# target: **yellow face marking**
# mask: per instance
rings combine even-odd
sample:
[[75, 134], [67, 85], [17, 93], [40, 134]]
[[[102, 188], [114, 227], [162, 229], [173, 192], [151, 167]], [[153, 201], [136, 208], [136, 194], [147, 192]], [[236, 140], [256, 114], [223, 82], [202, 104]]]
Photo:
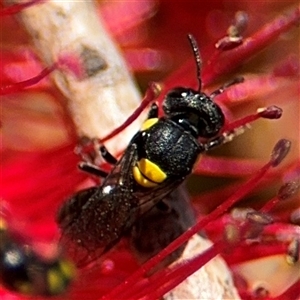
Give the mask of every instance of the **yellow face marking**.
[[133, 167], [133, 174], [134, 178], [138, 184], [144, 187], [150, 188], [153, 187], [154, 187], [158, 184], [153, 182], [152, 182], [145, 178], [143, 174], [142, 174], [137, 166]]
[[74, 265], [69, 261], [67, 260], [63, 260], [59, 262], [59, 266], [62, 273], [65, 277], [65, 278], [70, 279], [74, 278], [76, 274], [76, 271]]
[[52, 295], [58, 294], [63, 291], [65, 287], [64, 285], [64, 281], [61, 275], [60, 271], [55, 268], [54, 269], [50, 269], [47, 274], [47, 278], [48, 288], [50, 292], [50, 294], [54, 294]]
[[149, 160], [144, 158], [142, 158], [133, 169], [133, 174], [135, 179], [137, 183], [145, 187], [153, 187], [162, 182], [166, 179], [167, 175], [155, 164]]
[[157, 123], [159, 119], [157, 118], [152, 118], [148, 119], [143, 123], [141, 127], [141, 131], [144, 131], [148, 129], [154, 125], [156, 123]]

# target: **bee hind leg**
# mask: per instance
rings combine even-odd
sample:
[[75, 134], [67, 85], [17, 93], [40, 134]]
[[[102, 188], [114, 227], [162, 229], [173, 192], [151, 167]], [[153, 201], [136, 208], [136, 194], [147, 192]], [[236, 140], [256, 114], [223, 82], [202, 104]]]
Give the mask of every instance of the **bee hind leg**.
[[97, 166], [88, 162], [85, 162], [83, 161], [78, 164], [78, 167], [80, 170], [95, 176], [103, 178], [107, 177], [108, 173], [105, 171], [101, 169]]

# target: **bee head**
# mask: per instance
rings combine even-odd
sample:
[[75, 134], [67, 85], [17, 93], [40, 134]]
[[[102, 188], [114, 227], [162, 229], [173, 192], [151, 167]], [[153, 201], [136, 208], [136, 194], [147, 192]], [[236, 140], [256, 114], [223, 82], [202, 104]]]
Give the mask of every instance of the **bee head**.
[[163, 105], [163, 109], [166, 116], [185, 128], [189, 128], [192, 133], [197, 137], [210, 138], [218, 134], [224, 123], [224, 115], [220, 107], [208, 96], [204, 93], [199, 92], [189, 88], [178, 87], [169, 91], [165, 98]]

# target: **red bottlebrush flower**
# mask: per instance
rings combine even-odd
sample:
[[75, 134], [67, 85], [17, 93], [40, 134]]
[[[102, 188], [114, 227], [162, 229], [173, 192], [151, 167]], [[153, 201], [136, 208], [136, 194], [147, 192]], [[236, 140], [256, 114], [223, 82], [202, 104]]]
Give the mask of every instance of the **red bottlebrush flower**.
[[[241, 1], [204, 3], [197, 1], [141, 1], [99, 2], [94, 8], [91, 4], [71, 5], [35, 0], [1, 7], [2, 32], [0, 69], [1, 115], [1, 210], [11, 227], [39, 250], [41, 245], [57, 243], [60, 235], [55, 220], [59, 206], [76, 191], [94, 185], [94, 181], [75, 169], [80, 158], [72, 152], [80, 135], [105, 140], [138, 106], [139, 96], [118, 53], [112, 46], [96, 16], [102, 15], [107, 27], [123, 49], [127, 63], [134, 72], [142, 88], [154, 80], [162, 80], [163, 86], [159, 104], [167, 91], [176, 86], [194, 87], [197, 83], [194, 59], [185, 36], [191, 32], [199, 44], [203, 61], [202, 78], [204, 91], [214, 91], [216, 87], [241, 75], [246, 79], [242, 82], [231, 87], [215, 98], [226, 118], [225, 131], [266, 115], [274, 119], [278, 112], [272, 105], [277, 105], [283, 109], [283, 117], [276, 121], [260, 120], [237, 139], [204, 156], [196, 166], [188, 184], [198, 223], [141, 268], [125, 239], [92, 267], [78, 271], [78, 280], [70, 287], [69, 299], [157, 299], [165, 295], [166, 299], [177, 299], [197, 297], [215, 298], [236, 295], [229, 272], [233, 274], [234, 284], [241, 299], [297, 299], [299, 295], [299, 194], [296, 189], [299, 178], [299, 121], [299, 61], [297, 27], [300, 15], [296, 1], [282, 3], [266, 2], [262, 3]], [[210, 241], [199, 238], [188, 243], [187, 250], [192, 258], [183, 253], [183, 261], [150, 275], [151, 265], [157, 265], [163, 255], [186, 242], [191, 234], [204, 230]], [[138, 121], [104, 143], [114, 153], [121, 153], [136, 130]], [[291, 151], [283, 163], [275, 167], [286, 145], [283, 139], [268, 162], [273, 143], [284, 138], [292, 141]], [[226, 295], [218, 290], [219, 273], [229, 280], [231, 290]], [[0, 295], [5, 299], [21, 299], [25, 297], [0, 287]], [[34, 33], [35, 49], [30, 43], [24, 27]], [[178, 284], [198, 269], [200, 274], [178, 286]], [[214, 264], [215, 275], [206, 270], [208, 260]], [[234, 17], [237, 10], [247, 11], [249, 20], [243, 14]], [[15, 13], [22, 21], [22, 27], [12, 18]], [[48, 4], [54, 11], [44, 17]], [[42, 32], [49, 37], [51, 47], [42, 37]], [[271, 110], [255, 112], [260, 107], [270, 107]], [[226, 262], [213, 259], [220, 254]], [[197, 278], [201, 280], [202, 290], [198, 288]], [[105, 73], [104, 80], [94, 75]], [[14, 35], [7, 34], [14, 29]], [[50, 18], [55, 18], [54, 26]]]

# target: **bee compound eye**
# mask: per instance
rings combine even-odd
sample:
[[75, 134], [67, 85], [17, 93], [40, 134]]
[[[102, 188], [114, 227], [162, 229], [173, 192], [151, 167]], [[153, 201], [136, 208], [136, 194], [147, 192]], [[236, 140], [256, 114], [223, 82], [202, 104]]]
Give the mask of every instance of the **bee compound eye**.
[[181, 87], [177, 87], [173, 89], [168, 92], [166, 96], [166, 99], [171, 98], [183, 98], [188, 96], [189, 92], [190, 89], [188, 89]]
[[163, 109], [166, 115], [175, 115], [179, 113], [183, 113], [190, 108], [191, 104], [193, 103], [193, 99], [197, 93], [197, 92], [189, 88], [178, 87], [169, 91], [166, 95], [163, 104]]

